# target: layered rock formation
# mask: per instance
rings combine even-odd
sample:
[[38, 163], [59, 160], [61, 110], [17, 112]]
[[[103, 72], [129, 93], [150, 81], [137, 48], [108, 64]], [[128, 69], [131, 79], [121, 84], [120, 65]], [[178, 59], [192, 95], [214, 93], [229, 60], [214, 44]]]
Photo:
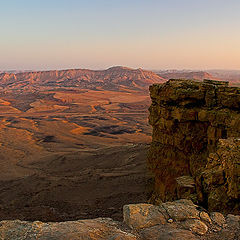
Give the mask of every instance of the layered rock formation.
[[51, 222], [46, 223], [40, 222], [29, 222], [16, 220], [14, 221], [0, 221], [0, 239], [5, 240], [33, 239], [44, 240], [48, 239], [57, 240], [73, 239], [78, 240], [150, 240], [202, 240], [206, 239], [217, 240], [239, 240], [240, 232], [239, 224], [240, 220], [240, 216], [235, 216], [230, 214], [225, 217], [218, 212], [209, 213], [195, 205], [189, 200], [184, 199], [173, 202], [168, 202], [164, 203], [159, 206], [155, 206], [150, 204], [131, 204], [123, 207], [124, 223], [114, 221], [109, 218], [103, 218], [55, 223]]
[[[153, 132], [151, 148], [149, 153], [148, 162], [150, 168], [154, 174], [155, 182], [154, 193], [151, 200], [156, 202], [158, 200], [167, 201], [182, 198], [189, 198], [196, 202], [200, 203], [211, 210], [219, 210], [229, 212], [239, 213], [239, 179], [240, 171], [239, 167], [240, 161], [239, 156], [240, 154], [238, 137], [240, 136], [240, 88], [228, 87], [228, 82], [223, 82], [207, 80], [200, 82], [188, 80], [170, 80], [163, 84], [155, 84], [150, 87], [150, 91], [152, 102], [150, 109], [149, 121], [153, 128]], [[219, 146], [219, 139], [229, 139], [221, 141]]]

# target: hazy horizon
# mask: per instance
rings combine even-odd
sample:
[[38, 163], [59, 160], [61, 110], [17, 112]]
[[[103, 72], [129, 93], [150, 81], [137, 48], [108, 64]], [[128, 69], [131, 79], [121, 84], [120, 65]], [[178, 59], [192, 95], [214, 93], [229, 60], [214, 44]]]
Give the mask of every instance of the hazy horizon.
[[149, 71], [157, 72], [158, 71], [186, 71], [196, 72], [201, 71], [205, 72], [212, 71], [217, 71], [222, 72], [220, 71], [233, 72], [240, 72], [240, 68], [238, 69], [199, 69], [181, 68], [167, 68], [149, 69], [142, 67], [133, 67], [118, 65], [114, 65], [104, 68], [90, 68], [78, 67], [72, 68], [74, 67], [64, 68], [59, 68], [51, 69], [53, 68], [41, 69], [0, 69], [0, 72], [30, 72], [49, 71], [55, 71], [74, 70], [86, 70], [99, 71], [103, 71], [112, 68], [116, 67], [120, 67], [134, 69], [141, 69]]
[[236, 0], [204, 0], [200, 1], [184, 0], [172, 0], [166, 1], [158, 0], [101, 0], [83, 1], [71, 0], [44, 0], [38, 1], [24, 0], [20, 1], [14, 0], [5, 1], [0, 0], [1, 13], [0, 18], [1, 34], [0, 43], [0, 71], [23, 70], [46, 70], [83, 68], [88, 69], [105, 69], [111, 66], [128, 66], [132, 68], [140, 68], [152, 70], [179, 69], [200, 70], [217, 69], [232, 70], [239, 69], [240, 63], [240, 34], [238, 30], [240, 26], [240, 2]]

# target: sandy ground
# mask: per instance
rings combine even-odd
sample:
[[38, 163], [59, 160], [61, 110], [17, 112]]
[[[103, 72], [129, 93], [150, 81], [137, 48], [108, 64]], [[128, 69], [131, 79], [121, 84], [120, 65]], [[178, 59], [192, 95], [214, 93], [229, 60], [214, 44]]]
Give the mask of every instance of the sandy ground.
[[14, 219], [52, 221], [60, 221], [84, 218], [109, 217], [120, 220], [122, 216], [122, 205], [129, 203], [145, 202], [147, 198], [146, 185], [147, 181], [145, 160], [148, 145], [144, 144], [131, 145], [117, 147], [113, 147], [92, 151], [82, 151], [61, 155], [52, 156], [47, 159], [28, 165], [28, 170], [32, 170], [35, 173], [26, 176], [7, 181], [0, 181], [0, 219]]

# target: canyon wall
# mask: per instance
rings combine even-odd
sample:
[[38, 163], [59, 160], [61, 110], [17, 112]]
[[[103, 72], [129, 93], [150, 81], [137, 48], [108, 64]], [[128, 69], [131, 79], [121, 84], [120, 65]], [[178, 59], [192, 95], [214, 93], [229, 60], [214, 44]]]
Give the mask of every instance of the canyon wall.
[[[212, 210], [219, 210], [229, 212], [239, 212], [239, 205], [238, 200], [240, 196], [240, 184], [239, 179], [240, 171], [239, 167], [240, 161], [239, 157], [240, 153], [238, 136], [240, 138], [240, 88], [233, 87], [229, 87], [227, 82], [208, 80], [201, 82], [189, 80], [170, 80], [163, 84], [155, 84], [150, 87], [150, 92], [152, 103], [149, 109], [150, 112], [149, 121], [153, 128], [152, 142], [148, 158], [148, 164], [154, 175], [155, 181], [154, 192], [151, 199], [152, 202], [163, 201], [169, 201], [181, 198], [188, 198]], [[219, 139], [227, 139], [224, 141], [219, 141]], [[234, 149], [235, 153], [231, 150]]]

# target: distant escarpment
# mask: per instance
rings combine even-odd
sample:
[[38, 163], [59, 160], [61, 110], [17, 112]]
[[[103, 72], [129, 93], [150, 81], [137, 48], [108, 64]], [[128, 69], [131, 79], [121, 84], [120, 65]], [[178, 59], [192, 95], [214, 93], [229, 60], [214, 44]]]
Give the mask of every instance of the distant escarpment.
[[143, 91], [147, 91], [149, 85], [155, 83], [161, 83], [166, 80], [153, 72], [140, 69], [133, 69], [125, 67], [117, 66], [104, 70], [73, 69], [64, 70], [42, 71], [29, 72], [13, 73], [0, 73], [0, 89], [9, 90], [17, 90], [21, 89], [27, 91], [37, 91], [41, 88], [49, 89], [58, 87], [59, 88], [71, 88], [75, 87], [83, 89], [106, 90], [119, 91], [123, 91], [127, 89], [139, 90]]
[[152, 104], [149, 110], [150, 112], [149, 121], [153, 128], [152, 142], [148, 158], [148, 164], [154, 175], [155, 181], [154, 191], [151, 199], [152, 202], [161, 201], [169, 201], [181, 198], [187, 198], [199, 203], [205, 207], [212, 211], [220, 211], [228, 213], [239, 213], [240, 184], [240, 88], [232, 87], [228, 87], [228, 82], [206, 80], [199, 82], [188, 80], [170, 80], [163, 84], [155, 84], [150, 87], [150, 92]]
[[209, 73], [204, 71], [196, 71], [172, 70], [166, 70], [164, 71], [156, 71], [157, 74], [162, 77], [166, 79], [188, 79], [201, 80], [201, 81], [205, 79], [209, 79], [220, 80]]

